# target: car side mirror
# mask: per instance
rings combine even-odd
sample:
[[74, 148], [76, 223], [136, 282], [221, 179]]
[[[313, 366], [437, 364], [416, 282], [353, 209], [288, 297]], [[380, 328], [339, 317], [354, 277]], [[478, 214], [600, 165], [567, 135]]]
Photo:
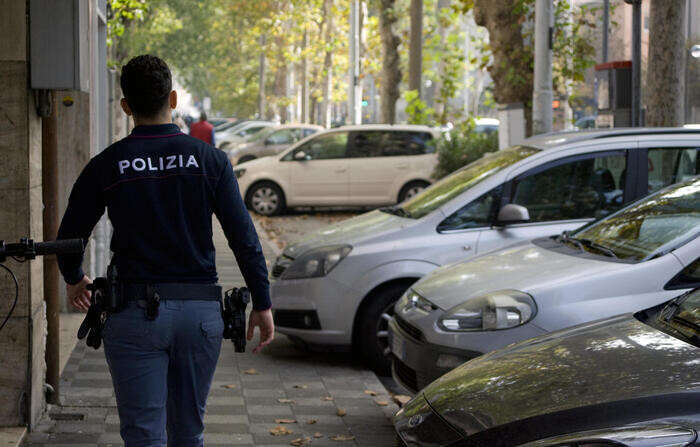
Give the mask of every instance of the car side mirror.
[[527, 208], [523, 206], [515, 204], [507, 204], [499, 210], [497, 218], [496, 225], [499, 226], [528, 222], [530, 219], [529, 212]]
[[305, 161], [310, 160], [310, 158], [304, 151], [300, 151], [295, 153], [293, 158], [298, 161]]

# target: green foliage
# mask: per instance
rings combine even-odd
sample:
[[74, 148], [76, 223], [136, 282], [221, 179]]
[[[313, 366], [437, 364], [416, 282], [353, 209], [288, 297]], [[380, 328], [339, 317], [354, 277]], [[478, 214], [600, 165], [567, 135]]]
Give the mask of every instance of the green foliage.
[[403, 99], [406, 101], [407, 105], [405, 110], [408, 116], [408, 124], [419, 124], [432, 126], [435, 125], [435, 110], [427, 105], [419, 96], [418, 92], [415, 90], [410, 90], [403, 93]]
[[148, 7], [146, 0], [108, 0], [107, 37], [107, 43], [109, 46], [113, 45], [115, 38], [121, 37], [124, 33], [126, 25], [130, 22], [143, 19]]
[[482, 157], [484, 154], [498, 150], [498, 133], [478, 133], [474, 131], [475, 123], [473, 119], [469, 119], [460, 124], [454, 129], [438, 140], [437, 147], [438, 163], [433, 174], [434, 178], [439, 179], [446, 176], [462, 167], [475, 161]]

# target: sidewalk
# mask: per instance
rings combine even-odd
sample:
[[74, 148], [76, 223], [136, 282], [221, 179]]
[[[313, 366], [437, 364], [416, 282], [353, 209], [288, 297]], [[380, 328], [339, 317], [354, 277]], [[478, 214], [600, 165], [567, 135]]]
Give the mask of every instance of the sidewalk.
[[[285, 336], [278, 334], [275, 340], [262, 354], [235, 354], [229, 341], [224, 342], [207, 407], [205, 438], [205, 446], [277, 446], [300, 445], [326, 446], [331, 445], [394, 446], [394, 436], [389, 417], [397, 410], [387, 392], [374, 374], [355, 365], [343, 354], [315, 354], [298, 351]], [[102, 350], [96, 351], [79, 342], [67, 363], [62, 376], [61, 390], [63, 406], [50, 408], [47, 416], [37, 431], [29, 435], [28, 447], [122, 446], [112, 385]], [[227, 246], [220, 228], [216, 224], [215, 235], [220, 282], [225, 286], [242, 285], [242, 280], [233, 256]], [[262, 242], [268, 262], [274, 262], [275, 251], [266, 240]]]

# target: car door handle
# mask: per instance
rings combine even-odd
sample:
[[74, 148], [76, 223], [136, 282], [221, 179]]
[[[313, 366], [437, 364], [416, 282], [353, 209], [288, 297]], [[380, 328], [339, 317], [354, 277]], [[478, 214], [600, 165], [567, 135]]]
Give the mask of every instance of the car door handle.
[[336, 171], [334, 172], [338, 173], [342, 173], [347, 171], [347, 168], [338, 168], [334, 170]]

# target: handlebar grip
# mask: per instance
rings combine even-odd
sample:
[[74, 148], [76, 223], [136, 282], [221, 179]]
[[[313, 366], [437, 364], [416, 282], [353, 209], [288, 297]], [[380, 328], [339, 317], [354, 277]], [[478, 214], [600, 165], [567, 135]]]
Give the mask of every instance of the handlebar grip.
[[45, 242], [37, 242], [34, 244], [35, 250], [37, 255], [66, 254], [75, 253], [82, 253], [84, 250], [84, 244], [82, 239], [66, 239], [64, 240], [60, 240]]

